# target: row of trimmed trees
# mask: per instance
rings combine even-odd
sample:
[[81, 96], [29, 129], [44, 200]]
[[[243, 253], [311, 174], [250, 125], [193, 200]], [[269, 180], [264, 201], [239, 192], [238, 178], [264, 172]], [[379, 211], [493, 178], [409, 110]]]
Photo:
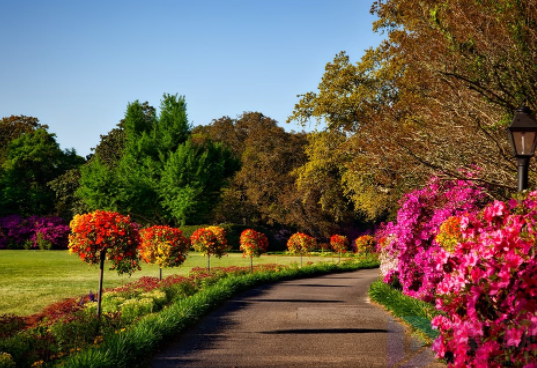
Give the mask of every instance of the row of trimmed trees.
[[[177, 267], [184, 263], [191, 245], [197, 251], [207, 256], [209, 273], [211, 255], [219, 258], [226, 254], [228, 250], [225, 229], [215, 226], [198, 229], [189, 239], [185, 237], [180, 229], [167, 226], [156, 225], [139, 230], [136, 223], [131, 222], [130, 216], [125, 216], [115, 212], [98, 210], [94, 212], [76, 216], [71, 222], [71, 233], [69, 237], [69, 252], [78, 254], [82, 260], [90, 264], [100, 264], [99, 296], [97, 313], [100, 317], [101, 310], [101, 300], [104, 265], [105, 260], [112, 262], [112, 269], [116, 269], [118, 273], [131, 273], [140, 267], [139, 260], [158, 265], [161, 280], [163, 267]], [[265, 235], [254, 230], [248, 229], [241, 234], [241, 249], [251, 258], [258, 257], [267, 250], [268, 241]], [[251, 272], [253, 267], [251, 261]]]

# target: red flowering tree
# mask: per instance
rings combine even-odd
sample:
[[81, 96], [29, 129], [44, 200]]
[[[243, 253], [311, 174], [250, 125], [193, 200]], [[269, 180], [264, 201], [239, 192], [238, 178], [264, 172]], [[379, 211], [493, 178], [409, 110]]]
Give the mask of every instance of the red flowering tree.
[[306, 254], [312, 250], [316, 247], [316, 240], [312, 237], [304, 233], [298, 232], [290, 237], [287, 243], [288, 250], [292, 253], [296, 254], [300, 254], [300, 264], [302, 267], [302, 258], [303, 254]]
[[102, 291], [103, 272], [105, 259], [111, 261], [112, 265], [111, 269], [116, 269], [119, 274], [127, 273], [130, 274], [136, 269], [140, 269], [138, 260], [137, 247], [139, 243], [139, 234], [137, 228], [131, 222], [129, 216], [124, 216], [118, 213], [102, 211], [98, 210], [94, 212], [82, 215], [76, 215], [70, 223], [71, 233], [69, 236], [69, 252], [78, 254], [82, 260], [92, 265], [98, 263], [100, 264], [99, 298], [98, 303], [98, 314], [100, 317], [100, 310]]
[[250, 257], [250, 269], [253, 273], [253, 257], [260, 257], [261, 254], [267, 251], [268, 245], [268, 240], [266, 236], [262, 233], [256, 231], [252, 229], [246, 229], [241, 233], [240, 240], [240, 248], [243, 252], [243, 257], [246, 256]]
[[159, 278], [162, 279], [162, 267], [176, 267], [181, 265], [185, 260], [190, 247], [190, 242], [183, 234], [181, 230], [167, 226], [155, 225], [140, 231], [141, 241], [139, 248], [140, 257], [146, 262], [155, 264], [159, 266]]
[[211, 227], [198, 229], [190, 236], [191, 243], [195, 250], [207, 256], [207, 268], [210, 272], [210, 257], [213, 255], [219, 258], [226, 254], [228, 249], [225, 230], [220, 227], [213, 226]]
[[346, 236], [342, 235], [339, 235], [335, 234], [337, 235], [332, 235], [330, 239], [330, 244], [333, 250], [338, 253], [338, 256], [340, 260], [341, 253], [345, 253], [347, 250], [349, 243], [349, 242]]

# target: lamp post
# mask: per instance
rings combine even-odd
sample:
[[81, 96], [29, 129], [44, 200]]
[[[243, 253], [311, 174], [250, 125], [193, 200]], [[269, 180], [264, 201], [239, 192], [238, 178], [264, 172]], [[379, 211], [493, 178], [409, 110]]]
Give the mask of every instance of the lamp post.
[[526, 105], [517, 109], [511, 125], [507, 128], [507, 132], [512, 151], [517, 160], [518, 170], [518, 193], [528, 188], [528, 178], [529, 160], [534, 154], [537, 142], [537, 122], [533, 117], [532, 111]]

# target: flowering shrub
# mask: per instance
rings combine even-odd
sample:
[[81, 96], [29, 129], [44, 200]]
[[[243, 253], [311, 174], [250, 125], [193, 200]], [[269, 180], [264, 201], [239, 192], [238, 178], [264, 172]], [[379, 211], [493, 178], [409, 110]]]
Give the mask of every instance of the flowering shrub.
[[219, 258], [226, 254], [228, 248], [227, 243], [225, 236], [225, 230], [219, 227], [209, 227], [207, 228], [201, 228], [196, 230], [190, 237], [191, 243], [195, 250], [205, 255], [214, 255]]
[[266, 252], [269, 244], [266, 236], [262, 233], [256, 231], [252, 229], [246, 229], [241, 233], [240, 240], [240, 248], [243, 252], [243, 256], [254, 257], [259, 257], [262, 253]]
[[358, 237], [355, 241], [355, 249], [356, 253], [361, 254], [376, 253], [376, 248], [377, 244], [375, 239], [373, 236], [369, 235], [365, 235]]
[[537, 281], [535, 277], [537, 270], [537, 257], [535, 249], [537, 238], [537, 191], [533, 191], [520, 203], [514, 200], [508, 203], [496, 201], [477, 214], [466, 214], [450, 219], [443, 224], [436, 240], [444, 246], [436, 252], [437, 271], [444, 274], [436, 289], [437, 294], [436, 305], [446, 315], [433, 318], [433, 325], [441, 334], [432, 347], [439, 357], [445, 357], [454, 367], [537, 367]]
[[160, 267], [175, 267], [181, 265], [185, 260], [190, 247], [190, 243], [188, 239], [184, 237], [182, 231], [178, 229], [165, 226], [161, 226], [155, 225], [140, 231], [141, 241], [139, 247], [140, 256], [145, 262], [157, 264]]
[[435, 266], [435, 254], [439, 252], [440, 247], [434, 240], [443, 222], [450, 217], [475, 212], [483, 206], [486, 197], [484, 189], [471, 181], [461, 180], [442, 181], [437, 177], [432, 177], [424, 188], [408, 193], [401, 199], [396, 224], [389, 224], [381, 228], [376, 234], [377, 238], [385, 237], [390, 240], [383, 251], [389, 258], [397, 257], [397, 270], [388, 272], [385, 277], [385, 281], [389, 282], [396, 278], [400, 281], [405, 294], [430, 302], [433, 298], [434, 290], [442, 277], [441, 273]]
[[133, 270], [140, 269], [138, 262], [137, 249], [139, 242], [139, 234], [137, 229], [131, 224], [129, 216], [124, 216], [114, 212], [97, 211], [83, 215], [76, 215], [70, 224], [72, 233], [69, 236], [69, 253], [78, 253], [82, 260], [90, 264], [95, 264], [99, 262], [101, 251], [105, 252], [106, 259], [110, 260], [113, 264], [112, 269], [116, 269], [119, 274], [126, 273], [132, 273]]
[[0, 249], [10, 246], [18, 247], [22, 247], [26, 244], [30, 244], [31, 247], [36, 248], [41, 245], [41, 248], [67, 249], [69, 231], [69, 227], [61, 218], [52, 216], [48, 217], [32, 216], [24, 219], [17, 215], [13, 215], [0, 218]]
[[345, 253], [347, 250], [349, 243], [349, 242], [346, 236], [340, 235], [332, 235], [330, 239], [330, 244], [332, 248], [335, 252], [341, 253]]
[[310, 236], [304, 233], [298, 232], [290, 237], [287, 243], [287, 247], [291, 253], [300, 254], [305, 254], [312, 250], [316, 247], [316, 240]]

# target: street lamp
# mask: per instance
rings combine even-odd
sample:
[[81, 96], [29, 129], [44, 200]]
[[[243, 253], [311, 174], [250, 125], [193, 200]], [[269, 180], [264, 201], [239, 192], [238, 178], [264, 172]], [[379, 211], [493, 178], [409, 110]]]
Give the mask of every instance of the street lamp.
[[524, 106], [517, 109], [511, 125], [507, 128], [507, 132], [512, 150], [514, 155], [517, 159], [518, 171], [518, 191], [520, 192], [528, 188], [528, 176], [529, 160], [534, 154], [537, 142], [537, 121], [533, 118], [531, 108]]

